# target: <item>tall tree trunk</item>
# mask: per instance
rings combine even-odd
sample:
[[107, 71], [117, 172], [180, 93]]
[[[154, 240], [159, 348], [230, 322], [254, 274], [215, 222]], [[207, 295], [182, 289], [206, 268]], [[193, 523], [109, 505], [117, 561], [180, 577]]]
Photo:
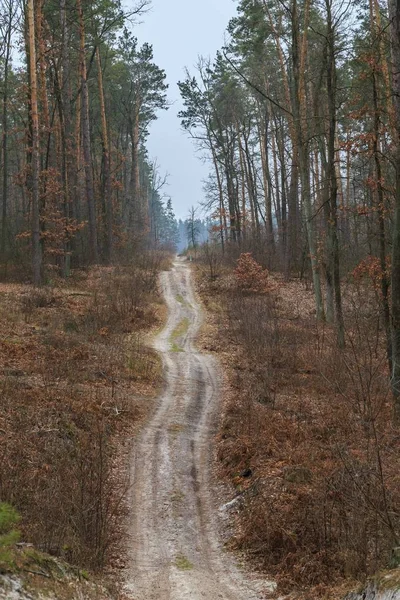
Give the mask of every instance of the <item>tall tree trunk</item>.
[[222, 154], [223, 165], [226, 184], [228, 202], [229, 218], [229, 239], [233, 242], [239, 241], [240, 237], [240, 221], [238, 217], [238, 206], [237, 189], [235, 188], [234, 175], [235, 170], [233, 162], [234, 156], [234, 152], [233, 141], [228, 139], [225, 142], [222, 128], [220, 128], [218, 138], [223, 141], [220, 147]]
[[[386, 255], [386, 238], [385, 215], [386, 211], [383, 187], [381, 162], [380, 157], [380, 141], [381, 129], [377, 74], [375, 65], [373, 65], [372, 70], [373, 103], [374, 111], [374, 120], [373, 152], [374, 158], [376, 182], [376, 190], [375, 194], [379, 228], [379, 251], [381, 274], [382, 311], [386, 336], [387, 357], [390, 372], [392, 369], [392, 348], [389, 297], [389, 281], [387, 272]], [[379, 30], [375, 30], [375, 17], [374, 13], [375, 7], [372, 0], [370, 0], [370, 10], [372, 34], [375, 40], [380, 34]], [[378, 65], [381, 65], [380, 46], [379, 48]]]
[[[246, 221], [247, 217], [246, 202], [246, 180], [244, 160], [243, 153], [243, 148], [241, 138], [241, 133], [239, 123], [240, 122], [236, 121], [236, 127], [238, 142], [239, 157], [240, 177], [241, 197], [242, 227], [243, 237], [246, 237]], [[251, 202], [252, 198], [250, 200], [251, 227], [252, 229], [254, 226], [254, 207]]]
[[[40, 0], [34, 4], [36, 8], [35, 20], [36, 36], [38, 51], [38, 63], [39, 67], [38, 86], [38, 95], [41, 111], [40, 152], [41, 161], [40, 196], [40, 209], [41, 215], [45, 216], [47, 191], [47, 183], [50, 152], [51, 132], [51, 128], [49, 108], [47, 93], [45, 53], [45, 46], [43, 34], [43, 0]], [[41, 224], [41, 240], [42, 254], [45, 255], [46, 223], [46, 219], [42, 217]]]
[[[51, 137], [51, 130], [49, 106], [47, 92], [45, 52], [46, 54], [43, 32], [44, 19], [43, 14], [43, 0], [40, 0], [35, 3], [36, 8], [35, 21], [37, 46], [38, 46], [39, 81], [39, 99], [42, 111], [42, 116], [41, 120], [42, 124], [41, 131], [42, 150], [41, 154], [45, 157], [48, 157], [49, 138]], [[42, 168], [48, 169], [48, 158], [45, 159]], [[44, 194], [45, 196], [46, 182], [46, 178], [43, 182]]]
[[269, 121], [270, 117], [269, 115], [268, 106], [265, 107], [264, 124], [264, 131], [262, 132], [260, 141], [261, 149], [260, 147], [262, 167], [264, 188], [265, 200], [265, 215], [267, 234], [267, 238], [270, 252], [271, 251], [273, 255], [275, 251], [275, 245], [273, 224], [272, 211], [272, 185], [269, 162], [269, 149], [268, 145], [269, 131]]
[[[73, 179], [72, 164], [72, 148], [73, 144], [72, 137], [71, 91], [70, 82], [71, 73], [68, 42], [69, 42], [67, 14], [66, 7], [66, 0], [60, 0], [60, 16], [61, 32], [62, 36], [61, 41], [61, 53], [62, 75], [60, 85], [60, 101], [61, 111], [60, 120], [61, 124], [62, 154], [62, 170], [63, 192], [64, 196], [63, 201], [63, 209], [66, 226], [68, 226], [73, 206], [71, 200], [71, 188]], [[71, 251], [71, 243], [67, 233], [64, 245], [64, 255], [62, 267], [62, 272], [64, 277], [68, 277], [70, 273]]]
[[330, 194], [331, 190], [330, 163], [327, 157], [327, 142], [329, 145], [329, 128], [330, 122], [329, 111], [326, 107], [326, 103], [321, 96], [321, 92], [328, 68], [328, 37], [323, 50], [323, 59], [319, 75], [315, 85], [310, 89], [314, 90], [313, 103], [312, 135], [318, 141], [318, 152], [315, 150], [315, 160], [313, 168], [318, 211], [322, 211], [325, 237], [325, 253], [323, 263], [323, 271], [325, 279], [325, 315], [327, 323], [334, 323], [335, 315], [333, 261], [333, 224], [331, 216]]
[[[297, 129], [296, 124], [299, 122], [294, 117], [296, 109], [293, 105], [290, 90], [289, 77], [286, 66], [286, 62], [279, 33], [274, 23], [266, 0], [263, 0], [264, 8], [268, 18], [275, 40], [283, 83], [286, 103], [289, 112], [288, 117], [288, 126], [292, 150], [291, 178], [288, 196], [287, 231], [286, 252], [286, 263], [285, 268], [287, 277], [291, 270], [297, 263], [297, 256], [299, 249], [299, 211], [298, 190], [299, 176], [299, 155]], [[297, 22], [297, 4], [292, 4], [292, 12]]]
[[384, 34], [384, 30], [381, 23], [381, 8], [379, 4], [379, 0], [370, 0], [371, 18], [371, 23], [376, 31], [376, 38], [379, 43], [379, 62], [383, 77], [385, 91], [384, 94], [384, 101], [386, 105], [390, 130], [393, 140], [396, 136], [396, 118], [393, 100], [390, 91], [390, 79], [389, 68], [387, 59], [386, 44], [386, 38]]
[[85, 175], [86, 200], [87, 200], [89, 228], [89, 243], [90, 261], [95, 264], [98, 263], [98, 250], [97, 233], [96, 210], [94, 193], [92, 163], [91, 158], [90, 126], [89, 115], [89, 97], [87, 81], [86, 56], [85, 43], [85, 29], [83, 12], [81, 0], [76, 0], [79, 22], [80, 48], [80, 68], [81, 98], [81, 123], [82, 145]]
[[246, 135], [245, 128], [243, 128], [243, 142], [242, 141], [242, 134], [238, 135], [238, 145], [241, 171], [243, 179], [243, 190], [247, 189], [247, 193], [249, 201], [251, 220], [251, 227], [252, 235], [258, 238], [259, 236], [259, 222], [253, 189], [251, 175], [251, 171], [249, 174], [249, 164], [247, 160], [245, 149], [242, 144], [244, 143], [247, 149], [246, 142]]
[[227, 229], [226, 222], [226, 216], [224, 202], [224, 196], [222, 183], [222, 179], [219, 167], [216, 152], [209, 134], [209, 141], [211, 149], [214, 167], [216, 175], [217, 181], [219, 201], [219, 211], [220, 231], [220, 235], [222, 252], [224, 255], [225, 247], [225, 234]]
[[2, 213], [1, 236], [1, 259], [6, 262], [5, 257], [6, 249], [8, 197], [8, 109], [8, 95], [9, 91], [8, 87], [9, 67], [11, 52], [11, 36], [12, 30], [13, 4], [13, 0], [9, 0], [9, 6], [7, 27], [5, 41], [6, 46], [4, 62], [3, 99], [2, 121], [3, 135], [2, 139], [3, 161], [2, 199]]
[[317, 252], [315, 225], [311, 199], [309, 154], [308, 150], [307, 111], [305, 80], [305, 72], [307, 49], [308, 24], [310, 5], [310, 0], [306, 0], [304, 29], [302, 43], [300, 44], [299, 22], [297, 0], [292, 0], [292, 52], [294, 85], [293, 102], [299, 159], [300, 175], [303, 202], [305, 214], [307, 236], [313, 280], [317, 319], [324, 320], [324, 311], [321, 286]]
[[[291, 251], [289, 247], [288, 237], [288, 229], [289, 225], [288, 216], [288, 199], [289, 195], [286, 174], [284, 134], [281, 127], [278, 127], [278, 121], [275, 117], [274, 125], [275, 123], [275, 140], [277, 152], [276, 156], [279, 160], [280, 170], [280, 185], [282, 221], [282, 230], [281, 234], [282, 238], [282, 253], [284, 260], [285, 275], [288, 279], [290, 272], [290, 270], [294, 263], [292, 258], [288, 256]], [[278, 168], [276, 166], [276, 186], [279, 190]], [[297, 247], [297, 238], [293, 239], [292, 235], [294, 247]], [[293, 234], [297, 235], [297, 228], [294, 228]], [[295, 205], [298, 202], [296, 194], [295, 201]], [[296, 177], [296, 189], [297, 187], [297, 175]]]
[[283, 256], [285, 241], [285, 228], [286, 224], [283, 217], [283, 211], [281, 199], [281, 194], [283, 197], [283, 190], [280, 190], [280, 180], [278, 172], [278, 166], [277, 151], [276, 144], [275, 135], [271, 136], [272, 149], [272, 153], [274, 172], [274, 182], [276, 202], [275, 203], [275, 207], [278, 229], [279, 242], [281, 247], [281, 252]]
[[341, 166], [341, 151], [339, 137], [337, 131], [336, 133], [335, 145], [336, 147], [336, 157], [335, 161], [336, 177], [338, 185], [339, 215], [339, 229], [341, 232], [341, 236], [342, 240], [346, 243], [348, 236], [348, 222], [347, 205], [346, 207], [347, 200], [344, 189]]
[[229, 218], [230, 240], [235, 243], [238, 239], [237, 224], [236, 214], [235, 197], [235, 192], [233, 178], [230, 165], [228, 162], [225, 162], [225, 174], [227, 186], [228, 203], [229, 211]]
[[110, 152], [107, 125], [102, 72], [100, 53], [99, 47], [96, 48], [96, 57], [98, 72], [98, 81], [100, 105], [102, 132], [103, 164], [103, 171], [104, 175], [103, 188], [104, 203], [106, 208], [106, 256], [108, 264], [112, 263], [113, 249], [113, 198], [112, 198]]
[[131, 120], [130, 134], [131, 138], [131, 158], [130, 193], [130, 208], [129, 225], [138, 233], [141, 229], [143, 224], [141, 200], [140, 177], [139, 154], [140, 135], [139, 124], [139, 105], [138, 102]]
[[400, 0], [389, 0], [390, 35], [392, 58], [392, 82], [396, 122], [395, 133], [396, 137], [394, 141], [396, 150], [396, 178], [395, 209], [393, 233], [392, 274], [392, 359], [393, 363], [392, 378], [392, 388], [395, 404], [395, 411], [397, 418], [400, 418]]
[[340, 261], [338, 231], [338, 220], [337, 199], [338, 191], [335, 160], [336, 156], [335, 144], [336, 136], [336, 98], [337, 80], [335, 52], [336, 54], [335, 33], [332, 15], [332, 10], [331, 0], [326, 0], [327, 18], [327, 87], [329, 126], [328, 139], [328, 176], [330, 195], [330, 219], [331, 225], [330, 229], [332, 253], [332, 268], [334, 288], [335, 308], [335, 316], [337, 331], [337, 336], [338, 346], [342, 349], [345, 345], [345, 340], [344, 323], [341, 293], [340, 270]]
[[[326, 132], [322, 126], [318, 136], [319, 144], [319, 154], [315, 158], [314, 173], [315, 171], [315, 185], [319, 187], [323, 181], [323, 194], [317, 192], [318, 209], [321, 206], [324, 218], [325, 240], [325, 257], [324, 261], [325, 291], [326, 309], [325, 314], [327, 323], [334, 323], [335, 314], [334, 303], [334, 287], [333, 264], [333, 235], [332, 231], [333, 225], [331, 217], [330, 196], [330, 179], [328, 161], [326, 154]], [[317, 109], [316, 113], [316, 121], [322, 125], [325, 116], [321, 111]], [[317, 95], [316, 105], [319, 106], [320, 100]]]
[[39, 173], [40, 165], [39, 124], [37, 86], [36, 58], [35, 35], [35, 23], [34, 0], [28, 0], [27, 5], [28, 35], [30, 90], [30, 114], [32, 126], [31, 176], [32, 214], [32, 265], [33, 281], [34, 285], [41, 285], [42, 281], [42, 255], [40, 239], [40, 220]]
[[251, 155], [249, 147], [249, 142], [250, 128], [248, 134], [244, 128], [243, 134], [243, 138], [245, 146], [244, 149], [244, 156], [245, 160], [244, 162], [247, 185], [249, 197], [251, 203], [254, 208], [255, 230], [256, 238], [259, 239], [260, 237], [260, 215], [262, 217], [259, 205], [258, 205], [256, 185], [251, 162]]

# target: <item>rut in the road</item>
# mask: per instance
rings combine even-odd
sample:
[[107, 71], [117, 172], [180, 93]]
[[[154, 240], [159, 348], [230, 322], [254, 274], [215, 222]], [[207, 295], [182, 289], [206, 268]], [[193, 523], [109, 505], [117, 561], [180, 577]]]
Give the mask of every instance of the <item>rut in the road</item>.
[[201, 321], [201, 311], [193, 293], [190, 270], [183, 261], [177, 260], [172, 270], [162, 274], [162, 286], [169, 313], [167, 325], [156, 341], [155, 346], [162, 355], [165, 373], [165, 387], [157, 411], [138, 442], [133, 459], [132, 512], [130, 562], [126, 588], [138, 600], [164, 600], [202, 599], [249, 600], [261, 597], [245, 582], [241, 573], [224, 554], [218, 543], [209, 488], [209, 467], [213, 425], [219, 400], [217, 369], [213, 357], [196, 352], [194, 343]]

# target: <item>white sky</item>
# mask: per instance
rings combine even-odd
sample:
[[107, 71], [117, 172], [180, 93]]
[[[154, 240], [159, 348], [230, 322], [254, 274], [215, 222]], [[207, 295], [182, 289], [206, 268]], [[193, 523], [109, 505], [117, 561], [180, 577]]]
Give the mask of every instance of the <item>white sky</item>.
[[151, 160], [157, 158], [162, 175], [169, 172], [168, 184], [163, 191], [172, 198], [174, 210], [178, 218], [185, 218], [190, 207], [201, 201], [203, 197], [202, 182], [207, 176], [209, 168], [196, 155], [194, 144], [181, 129], [177, 114], [182, 107], [177, 82], [184, 79], [184, 67], [192, 71], [200, 55], [214, 57], [216, 52], [224, 43], [225, 30], [231, 17], [236, 13], [236, 0], [152, 0], [152, 7], [150, 12], [143, 16], [142, 22], [135, 28], [134, 32], [140, 43], [147, 42], [153, 45], [155, 63], [166, 71], [169, 85], [168, 96], [170, 101], [175, 103], [168, 110], [160, 112], [158, 120], [151, 126], [149, 138], [147, 144]]

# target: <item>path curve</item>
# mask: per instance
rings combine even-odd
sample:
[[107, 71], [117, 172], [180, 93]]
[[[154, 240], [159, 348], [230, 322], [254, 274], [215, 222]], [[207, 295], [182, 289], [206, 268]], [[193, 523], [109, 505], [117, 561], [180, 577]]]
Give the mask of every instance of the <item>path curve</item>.
[[195, 341], [201, 322], [201, 310], [193, 292], [190, 269], [182, 259], [177, 259], [171, 270], [162, 274], [161, 279], [163, 291], [168, 308], [168, 320], [165, 328], [156, 340], [155, 347], [162, 354], [166, 383], [158, 409], [137, 443], [133, 463], [131, 543], [126, 590], [135, 600], [218, 600], [254, 600], [261, 597], [238, 569], [219, 545], [209, 483], [210, 450], [213, 433], [213, 424], [219, 403], [217, 368], [214, 357], [197, 352]]

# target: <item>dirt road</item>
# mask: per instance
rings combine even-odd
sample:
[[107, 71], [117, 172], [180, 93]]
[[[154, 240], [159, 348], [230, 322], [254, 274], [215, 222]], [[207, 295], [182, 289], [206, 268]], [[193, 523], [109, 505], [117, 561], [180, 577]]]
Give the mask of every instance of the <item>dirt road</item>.
[[193, 293], [190, 270], [185, 262], [177, 259], [172, 270], [162, 274], [162, 285], [169, 312], [167, 325], [156, 341], [155, 346], [163, 356], [166, 384], [157, 412], [143, 433], [135, 451], [133, 470], [131, 550], [127, 590], [135, 600], [179, 600], [196, 599], [253, 600], [262, 596], [254, 590], [255, 582], [246, 581], [231, 559], [219, 545], [209, 482], [209, 466], [213, 424], [219, 401], [217, 369], [213, 357], [199, 353], [195, 347], [195, 340], [201, 321], [201, 311]]

